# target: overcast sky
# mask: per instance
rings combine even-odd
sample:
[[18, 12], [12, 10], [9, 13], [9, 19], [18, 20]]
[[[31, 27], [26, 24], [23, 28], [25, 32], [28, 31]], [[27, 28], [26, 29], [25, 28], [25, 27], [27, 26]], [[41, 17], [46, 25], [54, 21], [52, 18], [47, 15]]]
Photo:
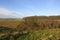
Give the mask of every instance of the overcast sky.
[[45, 16], [56, 15], [60, 15], [60, 0], [0, 0], [0, 18], [18, 18], [28, 16], [35, 16], [33, 15], [41, 16]]

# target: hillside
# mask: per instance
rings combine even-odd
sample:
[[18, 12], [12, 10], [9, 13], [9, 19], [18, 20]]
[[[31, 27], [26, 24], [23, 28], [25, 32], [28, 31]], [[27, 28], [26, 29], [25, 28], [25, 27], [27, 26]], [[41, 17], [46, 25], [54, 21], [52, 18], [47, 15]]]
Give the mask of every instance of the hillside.
[[51, 29], [55, 28], [53, 29], [60, 28], [60, 16], [31, 16], [29, 17], [25, 17], [21, 19], [15, 19], [9, 18], [11, 19], [7, 18], [9, 19], [0, 19], [0, 26], [3, 26], [11, 28], [15, 28], [23, 30], [27, 29], [25, 30], [30, 30], [34, 29], [32, 30], [43, 29]]
[[46, 29], [59, 29], [60, 27], [60, 16], [48, 16], [50, 17], [46, 16], [32, 16], [30, 17], [26, 17], [22, 19], [25, 20], [21, 22], [23, 23], [19, 23], [21, 24], [17, 26], [17, 29], [24, 30], [38, 30], [43, 29], [41, 30]]
[[21, 19], [1, 19], [0, 22], [0, 40], [60, 40], [60, 16], [49, 16], [51, 17], [43, 16], [31, 16], [29, 17], [25, 17]]

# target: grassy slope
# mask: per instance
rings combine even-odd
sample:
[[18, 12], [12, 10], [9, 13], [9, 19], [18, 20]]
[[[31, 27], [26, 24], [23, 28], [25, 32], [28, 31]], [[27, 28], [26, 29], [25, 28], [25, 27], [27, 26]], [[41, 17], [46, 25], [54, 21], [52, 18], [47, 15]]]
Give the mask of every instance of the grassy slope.
[[40, 31], [35, 31], [31, 33], [30, 33], [27, 35], [19, 37], [17, 40], [60, 40], [60, 30], [38, 30]]
[[[35, 31], [25, 35], [19, 37], [17, 40], [60, 40], [60, 30], [37, 30], [39, 31]], [[0, 26], [5, 26], [14, 28], [17, 27], [17, 26], [20, 22], [22, 20], [17, 19], [15, 20], [0, 20]]]

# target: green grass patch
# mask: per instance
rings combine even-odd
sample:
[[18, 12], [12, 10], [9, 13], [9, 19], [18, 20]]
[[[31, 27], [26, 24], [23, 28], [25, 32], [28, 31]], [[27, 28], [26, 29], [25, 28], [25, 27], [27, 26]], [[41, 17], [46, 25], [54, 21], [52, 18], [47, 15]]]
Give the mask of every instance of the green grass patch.
[[17, 40], [60, 40], [60, 30], [39, 30], [37, 31], [33, 31], [35, 32], [29, 33], [29, 34], [18, 38]]

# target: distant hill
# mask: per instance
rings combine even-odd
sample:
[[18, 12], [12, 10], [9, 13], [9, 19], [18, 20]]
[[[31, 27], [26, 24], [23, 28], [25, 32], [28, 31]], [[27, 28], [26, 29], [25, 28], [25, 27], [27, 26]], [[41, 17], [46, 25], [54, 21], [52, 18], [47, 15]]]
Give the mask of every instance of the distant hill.
[[26, 17], [19, 19], [21, 18], [14, 19], [16, 18], [8, 18], [6, 19], [0, 18], [0, 26], [5, 26], [11, 28], [15, 28], [19, 30], [33, 30], [46, 29], [59, 29], [60, 27], [60, 16], [29, 16], [31, 17]]
[[25, 20], [21, 23], [19, 24], [21, 25], [17, 26], [18, 29], [25, 30], [33, 30], [46, 29], [59, 29], [60, 27], [60, 16], [31, 16], [29, 17], [24, 17], [23, 20]]

